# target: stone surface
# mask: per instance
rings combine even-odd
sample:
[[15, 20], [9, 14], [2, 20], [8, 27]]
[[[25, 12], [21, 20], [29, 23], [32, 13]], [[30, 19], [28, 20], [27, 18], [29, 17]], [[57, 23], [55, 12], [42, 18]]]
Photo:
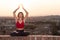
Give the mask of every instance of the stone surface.
[[50, 35], [35, 35], [23, 36], [24, 37], [20, 36], [15, 36], [13, 37], [9, 35], [0, 35], [0, 40], [60, 40], [60, 36], [56, 36]]

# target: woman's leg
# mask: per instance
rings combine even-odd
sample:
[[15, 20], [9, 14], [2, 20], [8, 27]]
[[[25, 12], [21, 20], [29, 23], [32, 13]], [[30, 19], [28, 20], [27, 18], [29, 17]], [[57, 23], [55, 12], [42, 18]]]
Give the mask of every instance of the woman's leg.
[[18, 36], [23, 36], [24, 32], [24, 30], [17, 30], [18, 34]]
[[23, 32], [25, 33], [22, 35], [27, 36], [31, 33], [27, 32]]
[[17, 36], [17, 34], [18, 33], [14, 32], [9, 35], [13, 36]]
[[25, 32], [22, 30], [18, 33], [20, 37], [21, 36], [27, 36], [31, 33], [28, 32]]
[[24, 32], [24, 30], [17, 30], [18, 34], [18, 36], [27, 36], [31, 33], [27, 32]]
[[27, 32], [24, 32], [24, 30], [17, 30], [18, 33], [14, 32], [9, 35], [14, 36], [27, 36], [31, 33]]

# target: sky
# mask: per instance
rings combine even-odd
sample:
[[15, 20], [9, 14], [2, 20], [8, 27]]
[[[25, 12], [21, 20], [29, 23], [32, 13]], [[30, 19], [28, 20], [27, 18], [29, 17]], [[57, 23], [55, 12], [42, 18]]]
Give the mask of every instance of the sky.
[[[18, 6], [19, 4], [21, 6], [22, 3], [24, 7], [29, 13], [29, 16], [41, 16], [54, 15], [60, 15], [60, 0], [0, 0], [0, 16], [13, 16], [13, 12]], [[23, 9], [21, 8], [16, 12], [16, 16], [20, 10], [21, 11], [24, 13], [25, 16], [25, 13]]]

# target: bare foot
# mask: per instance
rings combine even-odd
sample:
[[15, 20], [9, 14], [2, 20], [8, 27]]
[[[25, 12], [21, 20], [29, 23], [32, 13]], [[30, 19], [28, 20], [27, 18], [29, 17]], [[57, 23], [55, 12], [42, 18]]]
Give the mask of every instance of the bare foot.
[[19, 32], [15, 31], [13, 31], [17, 33]]

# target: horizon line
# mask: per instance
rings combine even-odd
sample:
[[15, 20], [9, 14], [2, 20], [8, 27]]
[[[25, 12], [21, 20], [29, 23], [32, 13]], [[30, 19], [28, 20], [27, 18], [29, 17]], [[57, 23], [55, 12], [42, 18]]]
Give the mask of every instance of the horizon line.
[[[44, 15], [47, 16], [60, 16], [60, 15]], [[27, 16], [30, 17], [44, 17], [42, 16]], [[12, 16], [0, 16], [1, 17], [14, 17]]]

